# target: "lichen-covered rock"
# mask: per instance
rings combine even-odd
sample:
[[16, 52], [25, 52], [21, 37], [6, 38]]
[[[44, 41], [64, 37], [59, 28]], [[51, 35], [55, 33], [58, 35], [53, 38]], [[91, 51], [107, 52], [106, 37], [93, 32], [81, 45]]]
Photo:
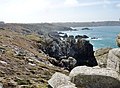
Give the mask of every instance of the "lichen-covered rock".
[[61, 88], [61, 86], [66, 85], [64, 86], [68, 85], [71, 85], [76, 86], [74, 84], [70, 82], [70, 77], [65, 75], [65, 74], [60, 73], [56, 72], [51, 78], [52, 79], [48, 80], [48, 84], [53, 88]]
[[120, 75], [115, 71], [110, 69], [97, 67], [92, 67], [94, 68], [90, 67], [83, 66], [79, 66], [77, 67], [76, 67], [71, 71], [69, 76], [71, 77], [71, 81], [77, 86], [75, 87], [80, 87], [85, 86], [85, 88], [119, 88], [120, 84]]
[[96, 50], [94, 54], [96, 59], [99, 66], [103, 68], [104, 67], [105, 68], [107, 64], [108, 55], [109, 51], [113, 48], [103, 48]]
[[120, 48], [115, 48], [111, 50], [110, 49], [108, 56], [107, 64], [107, 68], [111, 68], [116, 71], [120, 73]]

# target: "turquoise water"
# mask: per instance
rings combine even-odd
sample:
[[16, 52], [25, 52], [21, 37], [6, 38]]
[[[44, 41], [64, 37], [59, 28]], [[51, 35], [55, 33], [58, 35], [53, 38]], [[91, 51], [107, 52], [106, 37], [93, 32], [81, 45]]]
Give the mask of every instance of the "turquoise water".
[[[93, 44], [94, 50], [100, 48], [110, 47], [115, 48], [117, 47], [116, 42], [116, 40], [115, 40], [118, 34], [119, 32], [120, 34], [120, 26], [102, 26], [98, 27], [87, 27], [93, 30], [80, 30], [85, 27], [77, 27], [75, 28], [79, 30], [77, 31], [63, 31], [63, 32], [68, 34], [69, 35], [75, 35], [73, 36], [78, 35], [86, 35], [90, 37], [91, 38], [86, 39], [88, 40]], [[95, 39], [90, 39], [94, 37], [95, 37], [97, 38]]]

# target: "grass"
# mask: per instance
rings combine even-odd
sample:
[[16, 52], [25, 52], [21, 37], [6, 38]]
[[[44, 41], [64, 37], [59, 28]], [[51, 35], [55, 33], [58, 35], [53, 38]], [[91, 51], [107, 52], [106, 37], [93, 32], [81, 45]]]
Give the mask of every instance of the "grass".
[[[40, 43], [39, 44], [45, 40], [41, 37], [35, 34], [26, 35], [22, 35], [18, 33], [10, 31], [4, 30], [0, 31], [0, 44], [1, 46], [5, 45], [5, 54], [2, 55], [1, 60], [2, 60], [8, 63], [6, 64], [8, 65], [4, 65], [0, 64], [0, 76], [2, 77], [9, 78], [17, 82], [18, 86], [21, 85], [25, 85], [25, 86], [21, 88], [48, 88], [47, 86], [47, 82], [50, 78], [57, 70], [57, 72], [68, 73], [64, 71], [57, 67], [50, 66], [46, 64], [45, 63], [46, 60], [47, 62], [47, 58], [51, 58], [42, 53], [38, 53], [40, 52], [36, 49], [38, 49], [38, 45], [37, 47], [36, 43]], [[25, 59], [20, 59], [20, 58], [15, 56], [15, 52], [14, 52], [16, 47], [19, 48], [21, 48], [28, 51], [28, 52], [32, 53], [37, 56], [44, 61], [44, 62], [39, 62], [35, 61], [33, 62], [37, 65], [35, 66], [31, 66], [27, 63]], [[2, 82], [4, 86], [4, 83], [6, 82], [7, 85], [7, 79], [3, 79], [6, 81], [4, 82]], [[21, 78], [16, 80], [16, 77]]]
[[30, 39], [30, 40], [38, 42], [42, 41], [40, 37], [41, 36], [39, 36], [36, 34], [28, 34], [30, 35], [26, 35], [26, 38]]

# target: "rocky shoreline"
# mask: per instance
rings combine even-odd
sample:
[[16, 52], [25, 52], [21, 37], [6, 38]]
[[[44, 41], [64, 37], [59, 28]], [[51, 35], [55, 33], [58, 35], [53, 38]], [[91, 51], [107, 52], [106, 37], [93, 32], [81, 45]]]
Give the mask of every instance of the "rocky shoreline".
[[42, 44], [40, 47], [41, 50], [42, 48], [42, 52], [43, 51], [51, 57], [55, 58], [54, 59], [50, 59], [50, 62], [55, 65], [66, 68], [69, 70], [70, 70], [76, 66], [80, 66], [84, 65], [91, 66], [96, 66], [97, 64], [97, 62], [94, 56], [94, 53], [92, 44], [88, 43], [90, 42], [86, 40], [84, 40], [84, 38], [88, 38], [88, 37], [84, 35], [85, 36], [79, 36], [81, 35], [75, 36], [75, 37], [71, 35], [72, 36], [61, 37], [63, 38], [61, 41], [60, 36], [56, 36], [55, 34], [55, 37], [52, 33], [52, 35], [48, 34], [50, 35], [50, 39], [49, 40], [45, 40], [47, 41], [47, 46], [46, 44]]
[[[46, 24], [37, 25], [37, 26], [33, 24], [0, 24], [0, 82], [1, 88], [47, 88], [51, 86], [54, 88], [89, 88], [118, 88], [119, 84], [119, 62], [120, 64], [119, 57], [119, 48], [117, 49], [110, 49], [112, 48], [103, 49], [99, 50], [94, 53], [93, 49], [93, 45], [88, 41], [84, 39], [90, 37], [85, 35], [70, 36], [66, 35], [66, 34], [56, 32], [56, 31], [65, 30], [72, 30], [72, 29], [68, 27], [58, 26], [51, 24], [44, 23]], [[55, 81], [47, 81], [52, 77], [54, 77], [54, 72], [60, 72], [55, 74], [55, 76], [60, 76], [64, 79], [59, 78], [55, 79], [59, 83], [60, 82], [60, 85], [56, 86], [54, 82]], [[100, 86], [105, 84], [101, 81], [101, 77], [105, 77], [108, 83], [105, 87], [101, 87]], [[109, 87], [106, 87], [108, 85], [113, 83], [111, 82], [117, 82]], [[94, 85], [91, 83], [97, 82], [95, 81], [99, 80], [95, 86], [91, 86]], [[118, 46], [119, 44], [119, 38], [118, 36], [117, 40]], [[77, 74], [73, 76], [74, 71], [75, 73], [79, 73], [79, 75]], [[78, 80], [79, 76], [81, 78], [82, 76], [82, 79]], [[109, 83], [108, 80], [112, 80]], [[66, 85], [67, 81], [69, 83]], [[75, 70], [78, 69], [78, 72]], [[63, 34], [63, 36], [59, 35]], [[88, 73], [86, 72], [88, 69]], [[69, 78], [68, 76], [64, 75], [69, 75]], [[80, 86], [79, 83], [76, 82], [80, 82]], [[63, 84], [61, 84], [62, 81]], [[100, 67], [95, 67], [98, 66]]]
[[[113, 48], [115, 49], [107, 48], [102, 49], [104, 48], [97, 50], [95, 53], [96, 58], [98, 63], [98, 66], [92, 67], [82, 66], [78, 66], [72, 69], [68, 76], [61, 73], [56, 72], [51, 78], [48, 82], [51, 87], [54, 88], [119, 88], [120, 84], [120, 48]], [[119, 38], [117, 38], [117, 44], [119, 44]]]

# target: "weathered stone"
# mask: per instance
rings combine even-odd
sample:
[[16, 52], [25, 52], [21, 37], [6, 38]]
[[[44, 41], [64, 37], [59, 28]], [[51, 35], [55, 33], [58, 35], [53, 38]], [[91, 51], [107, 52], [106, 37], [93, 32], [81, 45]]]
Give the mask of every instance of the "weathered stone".
[[16, 48], [15, 53], [16, 56], [26, 56], [27, 52], [25, 52], [25, 50], [20, 48]]
[[74, 86], [76, 85], [61, 85], [56, 88], [78, 88]]
[[71, 57], [68, 57], [68, 59], [63, 59], [62, 58], [61, 63], [63, 66], [64, 67], [69, 70], [72, 70], [75, 66], [77, 62], [75, 58]]
[[53, 88], [59, 88], [57, 87], [62, 88], [58, 86], [67, 85], [74, 85], [74, 84], [70, 82], [70, 77], [65, 75], [65, 74], [60, 73], [56, 72], [48, 82], [49, 85]]
[[4, 65], [7, 65], [7, 62], [3, 61], [0, 60], [0, 63]]
[[75, 87], [80, 87], [84, 86], [86, 88], [119, 88], [120, 84], [120, 75], [115, 71], [110, 69], [97, 67], [92, 67], [94, 68], [90, 67], [83, 66], [79, 66], [77, 67], [76, 67], [71, 71], [69, 76], [71, 77], [71, 81], [77, 86]]
[[2, 47], [0, 47], [0, 53], [4, 54], [6, 49]]
[[54, 58], [48, 58], [49, 62], [54, 65], [59, 66], [59, 61]]
[[120, 73], [120, 48], [115, 48], [111, 50], [110, 49], [108, 56], [107, 64], [107, 68], [111, 68], [116, 71]]
[[[52, 64], [59, 66], [61, 66], [61, 60], [64, 58], [60, 58], [66, 56], [65, 60], [66, 59], [69, 57], [71, 57], [76, 58], [74, 59], [78, 62], [76, 62], [76, 66], [86, 65], [89, 66], [96, 66], [97, 64], [97, 62], [94, 56], [94, 53], [92, 44], [89, 43], [91, 42], [82, 39], [80, 38], [77, 39], [77, 42], [74, 37], [75, 36], [70, 36], [66, 38], [65, 41], [63, 41], [59, 39], [55, 40], [53, 37], [53, 39], [50, 43], [49, 41], [49, 44], [45, 43], [46, 44], [40, 45], [42, 46], [41, 49], [47, 54], [51, 57], [56, 58], [56, 60], [49, 61], [52, 62]], [[68, 65], [67, 67], [69, 67]], [[69, 69], [71, 69], [70, 67]], [[66, 69], [66, 66], [65, 67]]]
[[120, 48], [120, 35], [119, 33], [116, 39], [117, 44]]
[[3, 88], [3, 84], [1, 82], [0, 84], [0, 88]]
[[99, 66], [103, 68], [104, 67], [106, 67], [107, 63], [108, 56], [109, 50], [113, 49], [111, 48], [100, 48], [102, 49], [97, 49], [94, 54], [96, 59]]
[[73, 49], [75, 53], [73, 57], [77, 60], [77, 64], [76, 65], [78, 66], [83, 65], [92, 66], [96, 66], [97, 64], [97, 62], [94, 56], [93, 45], [89, 43], [89, 41], [78, 39], [78, 40], [74, 48]]

